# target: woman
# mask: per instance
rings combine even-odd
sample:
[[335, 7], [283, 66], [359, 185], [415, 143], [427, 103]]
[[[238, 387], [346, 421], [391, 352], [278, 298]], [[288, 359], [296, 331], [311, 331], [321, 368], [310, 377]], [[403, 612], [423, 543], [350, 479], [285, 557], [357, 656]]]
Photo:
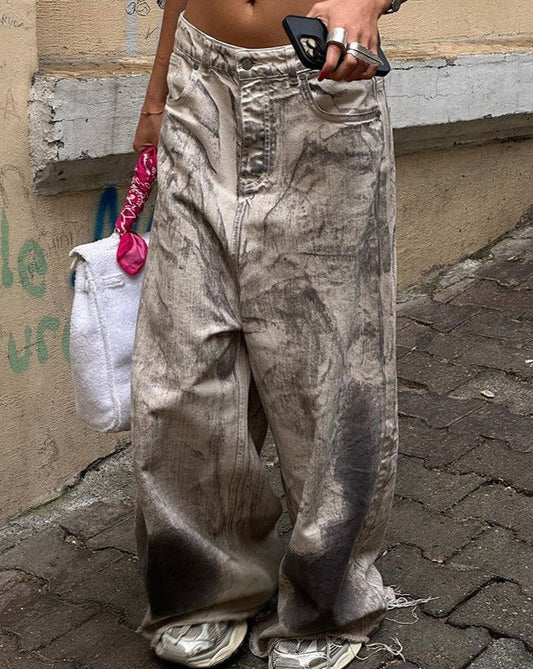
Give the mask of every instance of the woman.
[[[138, 491], [136, 530], [149, 607], [139, 629], [161, 658], [195, 667], [213, 666], [227, 659], [245, 639], [248, 620], [277, 594], [277, 608], [252, 629], [251, 650], [269, 658], [271, 667], [344, 667], [384, 618], [390, 594], [374, 565], [390, 511], [396, 467], [397, 441], [395, 343], [394, 167], [390, 124], [382, 81], [375, 77], [375, 69], [331, 41], [322, 73], [307, 70], [297, 59], [280, 24], [287, 13], [320, 17], [330, 29], [345, 28], [347, 40], [376, 51], [378, 17], [400, 4], [389, 0], [293, 0], [167, 0], [158, 49], [134, 143], [135, 150], [158, 143], [158, 197], [138, 322], [133, 365], [133, 440]], [[276, 443], [293, 531], [288, 548], [282, 546], [275, 527], [282, 508], [267, 483], [258, 456], [268, 421]], [[336, 42], [343, 42], [344, 32], [336, 30]]]

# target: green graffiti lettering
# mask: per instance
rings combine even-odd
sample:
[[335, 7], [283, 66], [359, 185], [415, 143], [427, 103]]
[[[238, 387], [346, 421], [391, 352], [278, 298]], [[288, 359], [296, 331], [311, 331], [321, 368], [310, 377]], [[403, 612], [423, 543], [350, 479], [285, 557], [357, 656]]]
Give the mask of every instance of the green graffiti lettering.
[[71, 361], [70, 352], [70, 320], [66, 321], [63, 331], [62, 340], [62, 347], [64, 358], [69, 365]]
[[28, 369], [30, 361], [31, 349], [30, 349], [32, 333], [32, 328], [28, 326], [25, 329], [25, 336], [24, 355], [19, 356], [13, 335], [11, 332], [8, 343], [8, 358], [11, 369], [16, 373], [24, 373]]
[[2, 209], [1, 226], [0, 234], [1, 238], [1, 248], [2, 270], [2, 286], [9, 289], [13, 283], [13, 273], [9, 267], [9, 254], [10, 250], [9, 243], [9, 226], [5, 209]]
[[[42, 247], [35, 240], [27, 240], [21, 247], [18, 257], [17, 263], [20, 279], [24, 289], [32, 296], [39, 297], [43, 295], [46, 289], [45, 277], [47, 270], [47, 261]], [[37, 279], [41, 277], [40, 281]]]
[[39, 322], [37, 326], [36, 338], [37, 342], [37, 357], [40, 363], [46, 363], [49, 357], [48, 349], [45, 338], [45, 332], [50, 331], [55, 333], [59, 330], [60, 324], [59, 317], [44, 316]]

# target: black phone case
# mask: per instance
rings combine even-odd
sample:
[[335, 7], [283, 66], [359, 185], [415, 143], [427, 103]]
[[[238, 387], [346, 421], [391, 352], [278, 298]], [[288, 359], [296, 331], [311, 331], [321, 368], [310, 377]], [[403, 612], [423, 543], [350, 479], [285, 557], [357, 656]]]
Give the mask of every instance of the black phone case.
[[[311, 69], [322, 69], [325, 60], [327, 47], [327, 27], [320, 19], [293, 15], [288, 15], [283, 20], [282, 25], [290, 40], [300, 61], [307, 67]], [[385, 76], [391, 71], [391, 67], [379, 44], [378, 49], [378, 54], [383, 63], [376, 72], [376, 76]]]

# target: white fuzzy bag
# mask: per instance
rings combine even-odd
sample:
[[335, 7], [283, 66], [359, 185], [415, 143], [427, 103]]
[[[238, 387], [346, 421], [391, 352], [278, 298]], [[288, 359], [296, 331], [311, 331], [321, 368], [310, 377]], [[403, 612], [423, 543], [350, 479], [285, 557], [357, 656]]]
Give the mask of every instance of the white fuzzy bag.
[[101, 240], [76, 246], [69, 254], [74, 258], [72, 265], [75, 272], [74, 295], [71, 317], [70, 350], [76, 409], [77, 413], [92, 429], [102, 432], [116, 432], [130, 429], [131, 363], [138, 309], [143, 279], [143, 268], [148, 246], [149, 234], [138, 235], [130, 231], [148, 197], [155, 176], [156, 162], [155, 148], [151, 147], [140, 155], [125, 206], [117, 221], [115, 233]]

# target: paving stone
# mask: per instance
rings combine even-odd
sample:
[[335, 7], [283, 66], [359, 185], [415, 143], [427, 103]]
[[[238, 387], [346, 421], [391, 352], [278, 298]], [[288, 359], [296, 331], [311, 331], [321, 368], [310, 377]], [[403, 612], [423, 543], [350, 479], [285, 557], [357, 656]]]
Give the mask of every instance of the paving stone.
[[464, 384], [476, 374], [478, 370], [449, 363], [428, 353], [420, 351], [412, 351], [400, 358], [397, 366], [399, 378], [426, 386], [431, 391], [444, 394]]
[[468, 665], [468, 669], [533, 669], [533, 655], [527, 649], [524, 643], [515, 639], [500, 638], [496, 640], [477, 658], [472, 663]]
[[0, 666], [4, 669], [77, 669], [74, 664], [65, 661], [51, 662], [44, 661], [34, 654], [19, 650], [15, 637], [9, 637], [0, 633]]
[[396, 493], [400, 496], [422, 502], [427, 510], [443, 511], [449, 508], [481, 485], [486, 480], [476, 474], [458, 475], [448, 472], [426, 469], [420, 459], [400, 455], [398, 462], [398, 467], [396, 487]]
[[420, 549], [410, 546], [397, 546], [379, 558], [377, 565], [386, 583], [398, 586], [402, 592], [407, 593], [413, 598], [437, 597], [436, 599], [420, 605], [421, 609], [427, 613], [441, 617], [449, 614], [452, 609], [471, 595], [482, 585], [490, 580], [491, 576], [479, 570], [454, 568], [448, 565], [435, 563], [422, 557]]
[[514, 345], [531, 345], [533, 342], [533, 323], [526, 321], [520, 321], [503, 315], [496, 311], [483, 309], [474, 315], [472, 318], [458, 326], [456, 332], [464, 334], [472, 334], [494, 339], [504, 340]]
[[[395, 637], [401, 642], [403, 649], [403, 654], [407, 662], [413, 664], [421, 669], [458, 669], [464, 666], [482, 652], [489, 644], [491, 640], [489, 633], [484, 629], [477, 627], [472, 627], [468, 629], [460, 629], [448, 624], [443, 620], [436, 619], [418, 611], [418, 622], [411, 624], [398, 625], [387, 619], [377, 633], [371, 638], [371, 642], [379, 642], [394, 645], [390, 638]], [[388, 613], [393, 614], [399, 619], [400, 610], [393, 610]], [[368, 667], [367, 660], [360, 665], [364, 669]], [[385, 657], [391, 657], [386, 653], [379, 653]], [[360, 666], [355, 662], [353, 668]], [[390, 667], [395, 666], [391, 661]]]
[[478, 434], [487, 438], [502, 440], [508, 442], [511, 447], [522, 452], [530, 452], [533, 448], [533, 418], [521, 416], [511, 413], [505, 407], [488, 403], [484, 403], [482, 407], [476, 411], [450, 425], [450, 431], [465, 434]]
[[396, 346], [396, 359], [397, 361], [401, 359], [401, 358], [409, 353], [411, 349], [409, 349], [405, 347], [400, 346]]
[[433, 429], [420, 419], [402, 416], [399, 420], [399, 451], [403, 454], [422, 458], [428, 467], [437, 467], [449, 464], [457, 460], [487, 440], [477, 435], [451, 433], [444, 429]]
[[66, 515], [61, 518], [61, 526], [68, 530], [72, 534], [78, 537], [85, 542], [121, 522], [126, 516], [131, 517], [133, 512], [132, 509], [122, 504], [115, 504], [97, 501], [89, 505], [76, 510]]
[[8, 525], [0, 529], [0, 554], [10, 549], [22, 541], [32, 536], [33, 532], [31, 528], [23, 528], [14, 524], [8, 524]]
[[[407, 297], [409, 298], [402, 301], [397, 300], [396, 310], [397, 316], [402, 318], [406, 317], [410, 318], [412, 313], [417, 309], [419, 304], [426, 304], [429, 298], [425, 291], [423, 294], [418, 294], [414, 296], [410, 295]], [[398, 296], [400, 300], [402, 296]]]
[[498, 260], [502, 259], [513, 262], [517, 261], [521, 262], [533, 260], [533, 246], [529, 237], [512, 237], [507, 235], [491, 248], [491, 255]]
[[481, 309], [479, 307], [470, 305], [466, 306], [452, 305], [432, 300], [429, 296], [424, 296], [417, 299], [408, 301], [401, 306], [400, 315], [409, 317], [429, 326], [438, 331], [443, 332], [447, 332], [455, 328], [469, 319]]
[[13, 587], [19, 583], [26, 581], [24, 573], [19, 571], [13, 570], [0, 571], [0, 596], [5, 594]]
[[[363, 669], [399, 669], [411, 668], [419, 669], [419, 665], [412, 662], [411, 658], [402, 659], [399, 655], [394, 655], [383, 646], [385, 644], [400, 651], [411, 630], [410, 624], [416, 623], [410, 609], [399, 609], [390, 612], [380, 626], [377, 631], [373, 633], [368, 643], [364, 644], [358, 653], [355, 661], [349, 665], [349, 669], [355, 669], [359, 667]], [[256, 669], [266, 669], [264, 664]], [[416, 610], [420, 615], [420, 609]]]
[[471, 285], [480, 282], [472, 277], [465, 277], [445, 287], [440, 289], [433, 293], [432, 299], [438, 302], [450, 302], [455, 297], [462, 294]]
[[503, 528], [494, 527], [489, 529], [469, 543], [450, 560], [448, 564], [454, 568], [479, 570], [492, 576], [515, 581], [520, 584], [523, 592], [529, 596], [533, 596], [533, 566], [531, 558], [532, 551], [529, 545], [515, 538], [511, 531]]
[[517, 492], [510, 488], [499, 484], [483, 486], [469, 494], [466, 498], [459, 502], [449, 511], [449, 515], [460, 519], [473, 518], [482, 518], [513, 530], [517, 538], [526, 541], [533, 542], [533, 498]]
[[533, 288], [533, 277], [531, 277], [528, 279], [523, 283], [518, 286], [517, 289], [523, 289], [532, 290]]
[[87, 547], [92, 549], [113, 548], [135, 555], [137, 550], [136, 543], [134, 525], [134, 518], [130, 515], [123, 520], [86, 540]]
[[[512, 230], [506, 234], [509, 238], [524, 239], [533, 239], [533, 226], [528, 221], [524, 224], [520, 224]], [[531, 217], [528, 219], [531, 220]]]
[[464, 353], [479, 346], [479, 337], [467, 334], [459, 334], [453, 331], [446, 333], [435, 333], [434, 337], [423, 340], [418, 348], [449, 362], [457, 362], [462, 364], [462, 357]]
[[404, 347], [410, 350], [414, 348], [423, 348], [428, 345], [437, 333], [429, 327], [412, 320], [411, 320], [409, 325], [405, 326], [397, 332], [396, 341], [397, 346]]
[[528, 366], [525, 361], [530, 358], [533, 359], [533, 347], [525, 345], [521, 346], [515, 346], [508, 343], [493, 339], [472, 336], [471, 338], [477, 342], [476, 346], [466, 348], [458, 353], [457, 362], [466, 365], [474, 365], [511, 372], [525, 379], [533, 380], [533, 366]]
[[53, 660], [66, 659], [70, 661], [79, 662], [85, 669], [154, 669], [164, 666], [171, 666], [167, 663], [159, 662], [149, 647], [149, 642], [140, 635], [121, 626], [112, 614], [105, 612], [95, 617], [58, 638], [40, 652], [43, 657]]
[[457, 387], [449, 393], [451, 397], [462, 399], [478, 398], [483, 396], [483, 392], [491, 392], [494, 396], [485, 400], [490, 403], [503, 405], [512, 413], [523, 415], [533, 415], [533, 384], [520, 379], [501, 370], [482, 370], [475, 378], [471, 378], [463, 385]]
[[467, 544], [476, 535], [483, 529], [484, 523], [477, 521], [463, 521], [432, 513], [425, 509], [422, 504], [408, 500], [400, 500], [394, 504], [387, 534], [387, 546], [392, 546], [403, 543], [418, 546], [423, 550], [424, 556], [430, 559], [443, 561]]
[[132, 629], [136, 629], [143, 617], [147, 604], [144, 587], [138, 565], [138, 560], [124, 556], [118, 560], [108, 565], [96, 574], [86, 574], [85, 578], [78, 581], [68, 589], [62, 587], [62, 592], [65, 598], [73, 602], [96, 601], [121, 613], [121, 622]]
[[533, 261], [522, 262], [519, 260], [501, 260], [488, 263], [477, 271], [478, 276], [492, 279], [504, 286], [516, 286], [529, 278], [533, 273]]
[[[527, 311], [523, 313], [520, 317], [521, 320], [526, 320], [530, 321], [533, 320], [533, 308], [532, 308]], [[530, 302], [533, 299], [533, 298], [530, 298]]]
[[[383, 648], [376, 649], [371, 646], [372, 643], [386, 643], [397, 647], [397, 643], [391, 642], [390, 636], [380, 636], [380, 630], [376, 634], [371, 637], [369, 644], [362, 647], [353, 663], [347, 666], [350, 669], [382, 669], [397, 669], [400, 667], [405, 666], [402, 660], [395, 659], [388, 651]], [[390, 627], [386, 620], [381, 628], [386, 630]], [[412, 667], [411, 663], [407, 663], [407, 667]], [[258, 667], [257, 669], [265, 669], [264, 664], [262, 668]]]
[[403, 389], [398, 392], [400, 414], [423, 419], [430, 425], [437, 428], [442, 428], [447, 427], [476, 410], [481, 408], [485, 402], [478, 400], [459, 400], [426, 392], [419, 392]]
[[528, 645], [533, 645], [533, 599], [524, 595], [517, 584], [507, 582], [487, 584], [472, 598], [458, 607], [449, 617], [449, 622], [460, 627], [482, 626], [497, 634], [521, 639]]
[[496, 310], [512, 318], [518, 318], [531, 308], [531, 298], [523, 291], [514, 290], [510, 288], [505, 288], [493, 281], [487, 280], [482, 280], [476, 282], [451, 300], [450, 304], [469, 305], [476, 305], [490, 309]]
[[512, 449], [504, 442], [493, 439], [487, 439], [457, 459], [451, 466], [455, 470], [463, 473], [474, 472], [492, 479], [498, 479], [509, 485], [529, 493], [533, 493], [533, 465], [531, 453], [523, 453]]
[[19, 649], [26, 651], [31, 651], [48, 643], [93, 616], [100, 608], [96, 605], [80, 605], [62, 601], [39, 588], [35, 582], [29, 583], [23, 582], [12, 587], [3, 597], [3, 604], [0, 613], [0, 626], [3, 630], [19, 636]]
[[91, 551], [80, 546], [64, 540], [64, 532], [58, 527], [53, 528], [36, 534], [29, 539], [0, 555], [0, 567], [7, 567], [18, 568], [47, 580], [51, 591], [61, 593], [65, 588], [70, 589], [72, 585], [90, 573], [96, 573], [105, 566], [121, 557], [120, 553], [111, 549], [102, 551]]
[[266, 663], [264, 659], [254, 656], [247, 647], [246, 641], [237, 652], [228, 662], [226, 665], [229, 669], [266, 669]]
[[396, 329], [397, 333], [401, 331], [401, 330], [405, 328], [413, 325], [413, 321], [410, 319], [406, 317], [402, 316], [398, 316], [396, 319]]
[[[44, 580], [37, 578], [23, 572], [18, 572], [12, 570], [1, 573], [7, 575], [3, 580], [3, 587], [1, 593], [2, 606], [7, 607], [11, 602], [15, 606], [19, 604], [22, 599], [36, 597], [39, 593], [46, 592], [47, 586]], [[0, 609], [0, 617], [3, 613], [5, 609]]]
[[483, 266], [484, 262], [481, 258], [468, 257], [454, 265], [448, 266], [443, 269], [435, 271], [434, 276], [437, 279], [432, 282], [438, 284], [434, 287], [434, 291], [438, 288], [444, 288], [464, 278], [470, 277], [477, 278], [476, 273], [479, 268]]

